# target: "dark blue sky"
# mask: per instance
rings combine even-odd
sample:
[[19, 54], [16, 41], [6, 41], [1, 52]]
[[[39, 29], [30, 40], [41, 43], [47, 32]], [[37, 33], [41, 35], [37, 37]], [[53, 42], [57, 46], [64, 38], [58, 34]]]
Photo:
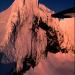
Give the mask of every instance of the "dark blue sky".
[[0, 12], [6, 9], [11, 5], [14, 0], [0, 0]]
[[[65, 9], [69, 8], [74, 6], [74, 2], [75, 0], [39, 0], [39, 2], [44, 4], [49, 8], [57, 12], [58, 12]], [[11, 5], [14, 0], [0, 0], [0, 12], [6, 9]]]
[[75, 0], [40, 0], [40, 2], [44, 4], [49, 8], [57, 12], [64, 10], [69, 8], [74, 7], [75, 2], [74, 4]]

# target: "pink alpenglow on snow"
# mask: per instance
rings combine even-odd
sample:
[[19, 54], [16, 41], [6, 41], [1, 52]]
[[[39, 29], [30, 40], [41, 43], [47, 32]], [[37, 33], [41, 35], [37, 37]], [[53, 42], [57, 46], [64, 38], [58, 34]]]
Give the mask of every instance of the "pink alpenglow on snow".
[[[73, 75], [74, 71], [74, 55], [73, 51], [74, 47], [74, 19], [72, 18], [64, 19], [59, 21], [59, 19], [58, 18], [54, 18], [50, 15], [54, 13], [55, 12], [51, 10], [46, 7], [45, 5], [38, 3], [38, 0], [15, 0], [11, 7], [10, 7], [6, 10], [4, 12], [0, 13], [0, 63], [3, 64], [9, 64], [15, 62], [15, 67], [9, 71], [9, 75], [45, 75]], [[1, 67], [0, 69], [1, 71]]]

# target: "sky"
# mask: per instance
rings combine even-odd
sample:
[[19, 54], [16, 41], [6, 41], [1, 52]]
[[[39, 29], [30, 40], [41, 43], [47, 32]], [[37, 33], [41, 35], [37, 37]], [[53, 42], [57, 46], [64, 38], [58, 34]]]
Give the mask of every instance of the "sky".
[[[40, 3], [44, 4], [49, 8], [56, 12], [58, 12], [64, 10], [68, 8], [70, 8], [74, 6], [74, 0], [39, 0]], [[4, 11], [6, 9], [12, 4], [14, 0], [0, 0], [0, 12]]]

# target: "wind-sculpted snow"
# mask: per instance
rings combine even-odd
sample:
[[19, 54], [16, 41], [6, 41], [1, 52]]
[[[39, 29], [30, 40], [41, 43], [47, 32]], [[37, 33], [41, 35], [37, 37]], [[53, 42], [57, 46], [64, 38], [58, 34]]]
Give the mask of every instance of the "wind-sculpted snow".
[[[12, 7], [10, 16], [6, 25], [5, 31], [6, 31], [4, 36], [1, 42], [0, 43], [0, 62], [2, 63], [3, 59], [4, 60], [3, 56], [5, 56], [6, 60], [4, 62], [8, 64], [9, 63], [15, 62], [16, 66], [15, 67], [11, 72], [9, 75], [11, 74], [13, 75], [17, 74], [15, 75], [22, 75], [28, 71], [32, 68], [34, 68], [39, 65], [39, 64], [41, 61], [46, 59], [48, 55], [48, 52], [56, 54], [56, 53], [60, 52], [65, 53], [69, 52], [70, 49], [71, 51], [71, 46], [69, 42], [69, 38], [68, 40], [66, 36], [66, 44], [65, 41], [65, 36], [62, 34], [64, 34], [60, 27], [60, 23], [58, 19], [56, 18], [51, 17], [51, 13], [52, 14], [55, 12], [49, 9], [45, 6], [42, 4], [38, 4], [38, 0], [15, 0]], [[7, 60], [8, 58], [8, 62]]]

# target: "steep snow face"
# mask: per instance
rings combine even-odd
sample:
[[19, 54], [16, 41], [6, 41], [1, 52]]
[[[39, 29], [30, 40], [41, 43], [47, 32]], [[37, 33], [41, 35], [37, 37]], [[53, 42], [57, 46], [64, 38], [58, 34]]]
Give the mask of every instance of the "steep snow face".
[[6, 31], [5, 32], [6, 26], [6, 22], [7, 24], [8, 19], [10, 16], [12, 6], [10, 7], [6, 10], [5, 11], [0, 13], [0, 44], [2, 40]]
[[60, 20], [60, 27], [62, 30], [64, 34], [63, 34], [65, 38], [64, 37], [65, 42], [63, 44], [67, 46], [65, 47], [69, 47], [67, 48], [72, 47], [73, 51], [75, 49], [74, 44], [75, 46], [74, 37], [74, 32], [75, 28], [74, 23], [74, 19], [75, 17], [71, 17], [73, 18], [68, 18]]
[[[24, 59], [29, 59], [29, 58], [33, 59], [28, 61], [32, 61], [36, 64], [38, 63], [41, 58], [42, 57], [44, 56], [44, 52], [46, 48], [47, 43], [45, 31], [40, 28], [38, 28], [38, 24], [37, 23], [38, 19], [36, 19], [36, 15], [38, 18], [39, 13], [38, 12], [38, 1], [36, 0], [15, 0], [15, 1], [12, 8], [10, 17], [6, 26], [6, 33], [1, 43], [0, 42], [0, 47], [1, 45], [4, 49], [7, 55], [10, 56], [9, 58], [10, 59], [11, 56], [10, 55], [12, 54], [12, 56], [15, 60], [17, 63], [17, 71], [18, 71], [23, 68], [23, 64], [24, 60], [23, 62]], [[13, 53], [13, 52], [15, 53], [15, 58]]]
[[[12, 6], [11, 6], [6, 10], [5, 11], [0, 13], [0, 52], [2, 55], [2, 61], [0, 61], [0, 63], [8, 63], [13, 61], [12, 54], [15, 52], [12, 52], [11, 48], [7, 50], [5, 49], [7, 48], [3, 49], [3, 44], [2, 43], [6, 34], [7, 29], [6, 26], [7, 23], [10, 16], [10, 15], [13, 4], [12, 5]], [[8, 59], [9, 56], [10, 59]], [[1, 60], [1, 59], [0, 58], [0, 60]]]
[[[28, 0], [15, 0], [14, 4], [13, 4], [12, 11], [11, 11], [12, 12], [10, 17], [8, 21], [8, 24], [7, 24], [6, 30], [8, 28], [8, 31], [6, 31], [6, 35], [2, 43], [1, 44], [4, 45], [4, 43], [8, 41], [8, 37], [7, 37], [7, 34], [9, 34], [11, 32], [11, 29], [12, 27], [10, 28], [10, 26], [12, 26], [12, 25], [10, 25], [11, 24], [11, 19], [14, 24], [17, 20], [20, 20], [18, 19], [20, 15], [21, 20], [20, 23], [22, 23], [22, 21], [24, 21], [25, 19], [27, 19], [26, 17], [27, 17], [31, 15], [31, 16], [34, 14], [35, 11], [34, 11], [34, 6], [36, 11], [37, 10], [37, 3], [36, 2], [37, 2], [37, 0], [28, 1]], [[33, 3], [35, 3], [33, 4]], [[33, 7], [31, 8], [31, 7]], [[31, 14], [29, 15], [29, 14]], [[35, 6], [36, 5], [36, 6]], [[25, 16], [25, 17], [24, 17]], [[7, 40], [7, 41], [6, 41]]]

